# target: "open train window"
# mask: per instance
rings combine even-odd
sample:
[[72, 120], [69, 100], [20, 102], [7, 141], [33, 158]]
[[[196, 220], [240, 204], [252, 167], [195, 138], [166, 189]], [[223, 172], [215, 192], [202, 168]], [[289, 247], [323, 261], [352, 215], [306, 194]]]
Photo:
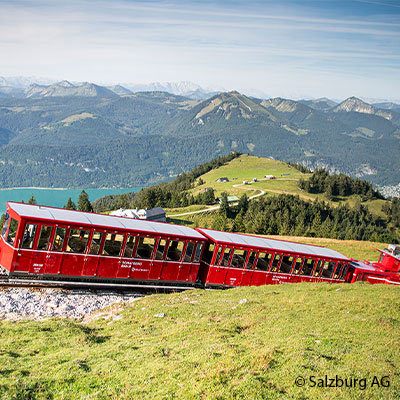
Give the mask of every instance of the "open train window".
[[231, 256], [232, 250], [232, 248], [226, 247], [224, 251], [224, 253], [222, 259], [221, 266], [227, 267], [229, 265], [229, 261]]
[[215, 245], [211, 243], [207, 243], [205, 246], [205, 248], [203, 254], [203, 259], [206, 263], [211, 264], [211, 259], [212, 259], [215, 247]]
[[66, 251], [69, 252], [76, 253], [80, 253], [78, 254], [84, 253], [88, 242], [90, 231], [86, 230], [76, 229], [71, 229], [69, 235]]
[[278, 270], [280, 261], [281, 259], [281, 255], [276, 253], [273, 259], [271, 267], [270, 272], [276, 272]]
[[166, 260], [171, 261], [175, 261], [177, 262], [181, 260], [184, 246], [184, 242], [182, 241], [170, 241], [169, 244], [167, 253]]
[[303, 267], [300, 272], [300, 276], [301, 275], [311, 276], [315, 265], [316, 260], [312, 259], [305, 259], [305, 263], [304, 261]]
[[290, 273], [291, 271], [294, 259], [294, 257], [292, 256], [283, 256], [279, 271], [279, 272], [286, 273]]
[[65, 240], [67, 228], [63, 227], [57, 227], [55, 233], [51, 250], [53, 251], [60, 252], [63, 250], [64, 240]]
[[267, 253], [261, 252], [259, 255], [256, 266], [256, 269], [262, 271], [268, 271], [272, 256], [272, 254], [271, 253]]
[[38, 225], [36, 224], [26, 224], [23, 236], [22, 243], [21, 247], [25, 249], [32, 249], [34, 244], [35, 236]]
[[303, 259], [301, 257], [297, 257], [295, 263], [293, 271], [293, 274], [299, 274], [301, 266], [302, 266]]
[[248, 252], [247, 250], [235, 249], [232, 258], [231, 263], [231, 267], [236, 268], [244, 268]]
[[138, 242], [136, 253], [136, 258], [147, 259], [151, 259], [153, 254], [155, 245], [156, 239], [151, 237], [139, 237]]
[[335, 267], [335, 262], [331, 261], [326, 261], [323, 268], [322, 272], [322, 276], [326, 278], [331, 278]]
[[333, 276], [333, 279], [337, 279], [339, 278], [343, 263], [338, 262]]
[[321, 275], [321, 272], [324, 262], [323, 260], [318, 260], [315, 268], [314, 275], [312, 276], [317, 277]]
[[216, 257], [214, 263], [214, 265], [219, 265], [220, 260], [221, 258], [222, 250], [222, 246], [219, 246]]
[[252, 269], [254, 265], [256, 259], [257, 253], [258, 252], [252, 251], [250, 254], [246, 267], [246, 269]]
[[164, 253], [167, 241], [165, 240], [167, 239], [160, 239], [158, 243], [157, 250], [156, 249], [155, 259], [158, 260], [163, 260], [164, 256]]
[[341, 272], [339, 278], [337, 279], [345, 279], [346, 277], [347, 272], [349, 264], [348, 266], [348, 264], [344, 264], [344, 265]]
[[107, 233], [103, 248], [102, 255], [117, 257], [120, 256], [122, 246], [124, 239], [124, 235], [120, 234], [112, 233]]
[[189, 242], [186, 247], [186, 249], [183, 261], [186, 262], [191, 262], [195, 245], [193, 242]]
[[132, 235], [129, 235], [125, 246], [124, 255], [122, 256], [129, 258], [133, 257], [133, 252], [136, 240], [136, 236]]
[[198, 243], [196, 249], [194, 257], [193, 262], [198, 263], [200, 262], [200, 260], [202, 253], [203, 247], [203, 243]]
[[104, 233], [95, 231], [93, 234], [89, 250], [89, 254], [94, 255], [99, 255], [100, 251], [100, 248], [102, 240]]
[[12, 218], [11, 217], [10, 226], [8, 232], [7, 238], [7, 242], [11, 244], [12, 245], [14, 245], [16, 234], [18, 227], [18, 221]]
[[53, 228], [52, 226], [48, 226], [44, 225], [41, 227], [39, 239], [37, 246], [37, 250], [48, 250], [49, 248], [50, 240]]
[[5, 218], [3, 223], [2, 236], [5, 240], [5, 236], [7, 231], [9, 220], [9, 215], [10, 214], [6, 213]]

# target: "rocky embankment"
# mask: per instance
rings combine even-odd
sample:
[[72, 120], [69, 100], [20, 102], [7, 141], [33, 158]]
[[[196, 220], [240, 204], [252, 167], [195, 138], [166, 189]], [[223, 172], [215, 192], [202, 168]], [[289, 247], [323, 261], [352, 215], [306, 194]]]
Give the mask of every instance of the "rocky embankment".
[[116, 303], [129, 302], [139, 299], [142, 295], [137, 293], [121, 294], [113, 292], [94, 292], [78, 290], [39, 289], [19, 288], [8, 288], [0, 291], [0, 319], [5, 320], [21, 320], [26, 319], [37, 320], [41, 320], [53, 317], [80, 319], [86, 318], [93, 312], [99, 310]]

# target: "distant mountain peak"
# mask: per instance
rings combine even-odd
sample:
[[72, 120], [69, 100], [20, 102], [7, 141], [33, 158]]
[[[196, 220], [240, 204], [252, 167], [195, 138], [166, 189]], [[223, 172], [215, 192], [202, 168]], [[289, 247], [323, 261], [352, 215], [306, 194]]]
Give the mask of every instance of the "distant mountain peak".
[[374, 107], [360, 99], [354, 96], [348, 98], [338, 105], [332, 109], [333, 112], [355, 112], [367, 114], [376, 115], [384, 118], [390, 121], [393, 117], [392, 113], [389, 111], [379, 109]]
[[71, 88], [76, 86], [72, 84], [72, 83], [67, 80], [62, 80], [64, 81], [57, 82], [55, 85], [66, 88]]

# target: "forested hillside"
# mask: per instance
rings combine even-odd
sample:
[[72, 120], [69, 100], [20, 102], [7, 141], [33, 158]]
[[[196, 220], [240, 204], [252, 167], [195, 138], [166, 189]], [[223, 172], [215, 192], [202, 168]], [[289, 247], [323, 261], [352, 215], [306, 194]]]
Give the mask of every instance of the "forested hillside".
[[[382, 110], [351, 99], [339, 105], [325, 103], [320, 110], [303, 103], [284, 99], [259, 100], [247, 97], [236, 92], [222, 93], [204, 101], [198, 101], [162, 92], [149, 92], [119, 95], [111, 90], [89, 84], [72, 95], [58, 95], [60, 88], [44, 96], [39, 88], [30, 98], [0, 98], [0, 187], [32, 186], [51, 187], [124, 187], [146, 185], [167, 180], [212, 158], [235, 151], [301, 163], [310, 167], [321, 167], [361, 177], [379, 185], [399, 183], [400, 160], [397, 156], [400, 152], [400, 114], [392, 110]], [[66, 88], [67, 92], [75, 88]]]

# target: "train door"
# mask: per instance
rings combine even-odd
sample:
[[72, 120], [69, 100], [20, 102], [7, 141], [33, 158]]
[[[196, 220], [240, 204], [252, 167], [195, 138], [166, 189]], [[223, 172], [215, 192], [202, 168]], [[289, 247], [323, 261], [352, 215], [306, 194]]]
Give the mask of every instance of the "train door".
[[268, 275], [267, 271], [269, 270], [270, 265], [272, 257], [272, 253], [264, 252], [260, 252], [257, 259], [253, 273], [251, 281], [251, 285], [259, 286], [262, 285], [266, 284], [266, 279]]
[[181, 266], [182, 255], [185, 241], [173, 240], [169, 240], [168, 247], [165, 259], [163, 263], [163, 268], [161, 274], [161, 279], [167, 281], [177, 281]]
[[230, 267], [227, 272], [225, 279], [225, 285], [234, 286], [240, 286], [242, 279], [244, 267], [245, 267], [248, 254], [248, 250], [237, 248], [235, 248], [233, 252], [232, 258], [231, 260]]
[[47, 254], [46, 259], [44, 273], [49, 274], [58, 274], [60, 271], [62, 261], [63, 253], [67, 230], [67, 226], [56, 225], [54, 228], [54, 233], [52, 238], [51, 245]]
[[105, 232], [101, 230], [95, 230], [92, 235], [89, 247], [84, 259], [84, 264], [82, 274], [84, 276], [96, 276], [99, 262], [100, 252], [102, 247], [102, 243], [105, 237]]
[[17, 272], [30, 272], [31, 268], [32, 259], [34, 246], [36, 237], [36, 233], [38, 229], [38, 224], [26, 223], [24, 229], [23, 239], [22, 240], [21, 245], [18, 251], [14, 271]]
[[187, 243], [183, 252], [183, 257], [182, 257], [179, 271], [177, 280], [182, 282], [190, 280], [189, 279], [190, 271], [191, 269], [192, 261], [195, 245], [195, 243], [191, 242], [187, 242]]
[[[154, 262], [153, 259], [155, 250], [156, 242], [156, 238], [152, 237], [138, 236], [138, 242], [136, 248], [135, 259], [131, 271], [131, 279], [159, 279], [159, 274], [160, 270], [153, 270], [154, 266]], [[153, 272], [156, 277], [158, 272], [158, 277], [154, 278], [149, 278]]]
[[163, 268], [163, 264], [168, 241], [164, 238], [160, 238], [157, 243], [156, 248], [153, 259], [152, 259], [150, 268], [149, 279], [156, 280], [160, 279], [161, 275], [161, 272]]
[[50, 259], [49, 250], [54, 227], [49, 225], [41, 225], [39, 228], [39, 237], [37, 241], [36, 247], [36, 251], [33, 252], [30, 273], [39, 274], [43, 274], [45, 271], [45, 266], [48, 259]]
[[97, 276], [102, 277], [117, 277], [117, 272], [121, 263], [121, 256], [122, 246], [125, 238], [124, 235], [116, 232], [112, 233], [109, 232], [105, 233], [105, 238], [101, 256], [99, 260]]
[[208, 279], [208, 283], [218, 285], [224, 285], [226, 277], [228, 271], [233, 250], [232, 248], [228, 247], [219, 246], [214, 263], [214, 266], [210, 267], [209, 272]]
[[192, 282], [195, 282], [198, 277], [199, 274], [200, 264], [201, 257], [204, 244], [199, 242], [195, 245], [195, 246], [193, 258], [192, 260], [191, 267], [189, 275], [188, 280]]
[[125, 246], [123, 246], [123, 251], [119, 266], [117, 273], [117, 278], [129, 278], [131, 274], [131, 270], [133, 266], [133, 256], [136, 243], [137, 235], [127, 235]]
[[255, 264], [255, 262], [257, 258], [257, 252], [255, 251], [251, 251], [245, 268], [243, 272], [242, 273], [241, 286], [249, 286], [252, 279], [252, 276], [254, 272], [253, 268]]
[[281, 262], [282, 260], [282, 254], [276, 253], [273, 256], [271, 263], [270, 270], [269, 269], [270, 274], [267, 275], [266, 280], [266, 284], [279, 284], [280, 282], [280, 277], [277, 273], [278, 270], [279, 272]]
[[70, 228], [66, 238], [67, 242], [65, 246], [65, 250], [63, 255], [60, 273], [63, 275], [79, 276], [82, 275], [84, 262], [84, 258], [86, 258], [86, 250], [90, 234], [90, 231], [82, 228]]

